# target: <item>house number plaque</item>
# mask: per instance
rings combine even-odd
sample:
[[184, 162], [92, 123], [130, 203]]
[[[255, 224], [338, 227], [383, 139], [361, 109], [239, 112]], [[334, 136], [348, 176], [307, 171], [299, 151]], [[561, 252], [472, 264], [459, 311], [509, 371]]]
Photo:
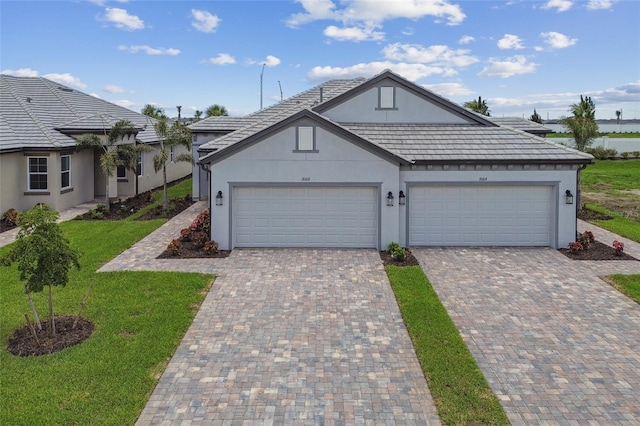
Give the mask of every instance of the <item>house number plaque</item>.
[[486, 177], [481, 177], [480, 176], [479, 181], [486, 181], [489, 179]]
[[310, 177], [302, 177], [302, 181], [309, 181], [311, 180]]

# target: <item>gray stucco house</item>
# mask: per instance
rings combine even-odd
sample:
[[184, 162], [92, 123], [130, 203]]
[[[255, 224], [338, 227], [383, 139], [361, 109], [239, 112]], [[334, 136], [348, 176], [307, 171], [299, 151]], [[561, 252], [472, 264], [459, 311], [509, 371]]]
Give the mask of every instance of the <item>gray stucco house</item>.
[[[0, 75], [0, 214], [11, 208], [21, 211], [28, 210], [38, 203], [45, 203], [57, 210], [63, 210], [82, 203], [106, 197], [106, 177], [99, 167], [100, 149], [75, 152], [76, 138], [85, 133], [94, 133], [102, 137], [119, 120], [129, 120], [136, 126], [138, 134], [123, 143], [142, 143], [156, 149], [158, 145], [158, 138], [153, 129], [154, 119], [44, 78]], [[153, 157], [157, 153], [153, 150], [142, 153], [136, 173], [120, 167], [109, 180], [110, 198], [125, 198], [162, 185], [162, 174], [154, 172]], [[169, 182], [191, 174], [192, 167], [188, 162], [169, 163], [167, 169]], [[177, 148], [173, 155], [177, 155], [185, 149]]]
[[[576, 237], [576, 197], [580, 169], [592, 161], [590, 155], [556, 144], [527, 132], [491, 121], [425, 89], [390, 71], [386, 71], [369, 79], [333, 80], [244, 118], [213, 117], [193, 124], [194, 144], [200, 155], [199, 164], [210, 187], [211, 233], [222, 249], [241, 247], [356, 247], [384, 249], [393, 240], [404, 246], [538, 246], [565, 247]], [[201, 184], [194, 179], [194, 195]]]

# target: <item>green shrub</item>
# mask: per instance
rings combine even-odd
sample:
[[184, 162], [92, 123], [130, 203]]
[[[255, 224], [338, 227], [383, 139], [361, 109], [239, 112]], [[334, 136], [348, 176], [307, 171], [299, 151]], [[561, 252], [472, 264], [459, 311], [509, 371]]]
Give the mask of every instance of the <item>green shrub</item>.
[[109, 212], [109, 208], [106, 204], [100, 203], [98, 204], [97, 204], [95, 209], [94, 209], [96, 212], [104, 214]]
[[402, 247], [396, 242], [391, 242], [387, 247], [387, 251], [390, 255], [394, 251]]
[[622, 152], [621, 155], [622, 158], [625, 159], [629, 158], [629, 157], [631, 153], [629, 152]]
[[2, 219], [4, 220], [7, 225], [16, 226], [17, 226], [18, 212], [18, 211], [12, 208], [10, 208], [2, 215]]
[[598, 147], [590, 148], [586, 149], [586, 152], [594, 156], [597, 160], [602, 160], [610, 158], [613, 158], [617, 156], [617, 150], [610, 148]]
[[640, 158], [640, 151], [632, 151], [631, 154], [636, 158]]

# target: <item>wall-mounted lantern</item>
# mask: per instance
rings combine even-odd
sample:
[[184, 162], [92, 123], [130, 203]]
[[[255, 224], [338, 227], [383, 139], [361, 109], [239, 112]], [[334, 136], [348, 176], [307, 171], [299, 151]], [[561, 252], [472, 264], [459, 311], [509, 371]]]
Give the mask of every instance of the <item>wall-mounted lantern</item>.
[[393, 206], [394, 204], [394, 198], [391, 191], [389, 191], [387, 196], [386, 199], [386, 205], [389, 206]]
[[218, 192], [215, 198], [216, 198], [216, 206], [222, 206], [223, 204], [223, 198], [222, 191], [218, 191]]
[[568, 204], [573, 204], [574, 197], [570, 190], [566, 190], [565, 195], [565, 203]]
[[403, 191], [401, 189], [399, 192], [399, 205], [406, 205], [406, 197]]

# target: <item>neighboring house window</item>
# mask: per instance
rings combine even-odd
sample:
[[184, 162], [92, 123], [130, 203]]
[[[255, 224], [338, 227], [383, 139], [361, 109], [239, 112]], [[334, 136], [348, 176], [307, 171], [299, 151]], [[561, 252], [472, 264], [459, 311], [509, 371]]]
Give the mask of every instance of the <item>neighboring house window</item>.
[[47, 180], [47, 157], [28, 157], [28, 190], [33, 191], [45, 191], [48, 189]]
[[120, 179], [125, 179], [126, 177], [126, 168], [123, 166], [117, 166], [117, 178]]
[[170, 149], [170, 162], [173, 163], [174, 161], [174, 146], [171, 146]]
[[143, 168], [142, 153], [138, 153], [138, 160], [136, 168], [136, 175], [138, 176], [142, 176], [143, 174]]
[[384, 87], [379, 87], [378, 106], [379, 109], [396, 109], [395, 98], [395, 87], [383, 86]]
[[319, 152], [316, 150], [315, 135], [315, 128], [311, 126], [298, 126], [297, 131], [296, 150], [293, 152]]
[[61, 189], [67, 189], [71, 187], [71, 180], [70, 159], [70, 155], [62, 155], [61, 158]]

